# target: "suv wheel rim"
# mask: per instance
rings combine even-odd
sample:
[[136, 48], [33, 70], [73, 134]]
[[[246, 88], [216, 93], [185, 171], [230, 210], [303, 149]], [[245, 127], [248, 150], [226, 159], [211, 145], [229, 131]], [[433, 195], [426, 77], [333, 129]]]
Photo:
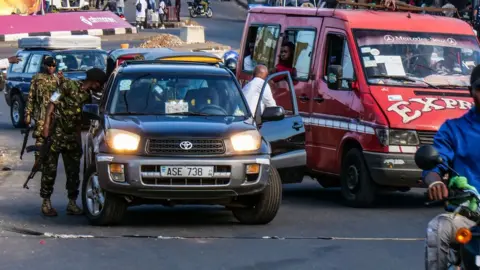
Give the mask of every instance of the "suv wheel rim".
[[103, 190], [101, 188], [98, 181], [98, 177], [97, 175], [93, 175], [88, 179], [86, 197], [87, 207], [90, 214], [94, 216], [99, 216], [102, 211], [104, 207], [105, 201], [105, 194]]
[[19, 123], [20, 117], [19, 109], [20, 105], [19, 105], [18, 101], [14, 101], [13, 105], [12, 106], [12, 116], [15, 123]]
[[350, 191], [354, 192], [358, 185], [359, 172], [357, 168], [353, 165], [352, 165], [348, 168], [347, 175], [347, 186]]

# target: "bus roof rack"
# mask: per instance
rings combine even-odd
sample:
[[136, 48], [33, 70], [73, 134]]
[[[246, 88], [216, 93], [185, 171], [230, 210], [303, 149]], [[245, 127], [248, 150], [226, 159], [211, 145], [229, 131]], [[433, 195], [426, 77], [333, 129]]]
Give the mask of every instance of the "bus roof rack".
[[39, 36], [25, 37], [18, 40], [18, 48], [23, 49], [45, 49], [49, 50], [80, 49], [101, 49], [101, 38], [96, 36], [82, 35], [74, 35], [72, 36], [59, 36], [55, 37], [49, 36]]
[[458, 11], [457, 8], [447, 8], [425, 7], [419, 7], [407, 4], [404, 2], [394, 0], [396, 8], [393, 8], [384, 4], [385, 1], [378, 5], [374, 3], [370, 4], [364, 3], [358, 3], [349, 1], [341, 0], [337, 0], [337, 8], [340, 8], [349, 6], [355, 8], [363, 7], [364, 8], [373, 10], [396, 11], [420, 12], [431, 13], [440, 13], [453, 12], [458, 15]]

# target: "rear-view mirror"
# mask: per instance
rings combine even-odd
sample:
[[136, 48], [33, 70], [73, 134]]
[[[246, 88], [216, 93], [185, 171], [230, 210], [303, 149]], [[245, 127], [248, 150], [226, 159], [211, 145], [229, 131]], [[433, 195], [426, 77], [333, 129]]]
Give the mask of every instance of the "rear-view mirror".
[[443, 163], [443, 161], [438, 152], [433, 146], [429, 145], [424, 145], [419, 148], [415, 154], [414, 160], [416, 164], [420, 169], [425, 170], [430, 170], [434, 168], [438, 165], [442, 163]]
[[99, 108], [98, 104], [85, 104], [83, 107], [83, 116], [91, 120], [99, 120], [100, 118]]
[[327, 84], [328, 88], [334, 90], [341, 89], [342, 85], [343, 69], [341, 65], [332, 65], [328, 67], [327, 76]]
[[276, 106], [272, 107], [266, 107], [263, 112], [261, 118], [263, 122], [272, 121], [278, 121], [284, 119], [285, 115], [285, 112], [283, 107], [279, 106]]

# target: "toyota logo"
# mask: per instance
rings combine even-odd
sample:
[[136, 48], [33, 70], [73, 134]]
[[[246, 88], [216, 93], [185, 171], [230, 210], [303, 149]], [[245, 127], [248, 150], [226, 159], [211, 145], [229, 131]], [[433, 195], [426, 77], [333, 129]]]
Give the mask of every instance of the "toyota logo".
[[394, 41], [394, 37], [390, 35], [385, 35], [384, 38], [385, 41], [388, 42], [393, 42]]
[[193, 145], [191, 142], [187, 141], [182, 141], [179, 145], [181, 149], [185, 150], [189, 150], [192, 149]]

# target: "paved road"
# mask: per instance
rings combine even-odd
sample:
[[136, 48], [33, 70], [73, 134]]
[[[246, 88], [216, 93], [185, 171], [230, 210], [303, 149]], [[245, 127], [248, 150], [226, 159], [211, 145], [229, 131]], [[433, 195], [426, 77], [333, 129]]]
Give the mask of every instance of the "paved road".
[[[101, 236], [105, 238], [73, 239], [56, 239], [43, 236], [32, 236], [15, 233], [0, 229], [0, 269], [70, 269], [149, 269], [153, 266], [158, 269], [231, 269], [236, 270], [263, 269], [420, 269], [423, 265], [423, 242], [415, 238], [423, 238], [427, 221], [442, 209], [425, 209], [420, 191], [384, 195], [378, 207], [374, 209], [353, 209], [342, 206], [337, 190], [323, 190], [312, 180], [307, 179], [301, 184], [284, 186], [284, 200], [278, 216], [271, 224], [264, 226], [243, 226], [238, 224], [229, 212], [217, 207], [178, 207], [144, 206], [131, 208], [123, 223], [115, 227], [93, 227], [88, 225], [84, 217], [70, 217], [65, 215], [66, 194], [63, 165], [59, 165], [58, 180], [52, 202], [61, 215], [56, 218], [46, 218], [40, 215], [39, 175], [32, 181], [29, 191], [21, 188], [31, 166], [33, 156], [28, 154], [21, 163], [17, 158], [21, 142], [19, 130], [13, 129], [10, 123], [8, 107], [0, 96], [0, 152], [4, 153], [3, 166], [13, 167], [12, 171], [0, 173], [0, 225], [58, 234], [87, 235]], [[197, 19], [206, 26], [207, 38], [220, 43], [222, 39], [239, 43], [243, 24], [234, 17], [241, 10], [229, 2], [214, 2], [214, 19]], [[150, 236], [155, 238], [127, 238], [128, 235]], [[264, 236], [275, 236], [286, 239], [263, 239]], [[346, 239], [325, 240], [324, 237], [338, 237]], [[175, 239], [162, 239], [165, 237], [179, 237]], [[387, 238], [402, 238], [397, 240]]]

